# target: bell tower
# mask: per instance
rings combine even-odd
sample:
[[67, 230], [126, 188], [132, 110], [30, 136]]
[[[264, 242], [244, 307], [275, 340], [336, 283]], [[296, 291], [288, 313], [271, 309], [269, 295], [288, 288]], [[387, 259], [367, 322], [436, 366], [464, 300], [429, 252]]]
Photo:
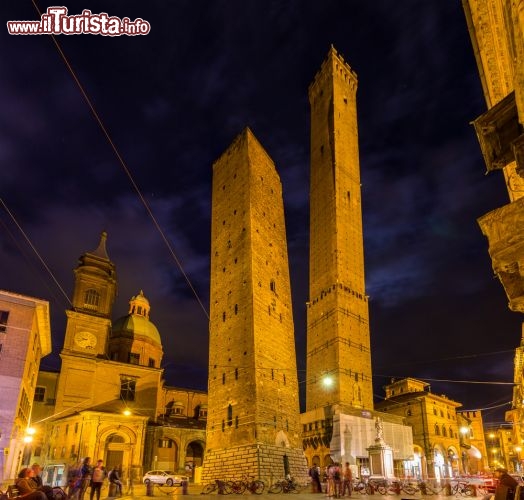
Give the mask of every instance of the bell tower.
[[107, 343], [111, 325], [111, 315], [117, 287], [115, 266], [107, 254], [106, 246], [107, 232], [102, 232], [98, 247], [94, 251], [85, 253], [80, 257], [78, 265], [74, 271], [75, 279], [71, 310], [66, 311], [67, 317], [67, 324], [63, 350], [76, 352], [88, 355], [107, 355]]
[[368, 300], [365, 289], [361, 194], [356, 103], [357, 76], [332, 46], [327, 56], [309, 88], [311, 115], [310, 243], [309, 299], [307, 303], [307, 351], [306, 410], [321, 408], [334, 404], [363, 409], [373, 409]]

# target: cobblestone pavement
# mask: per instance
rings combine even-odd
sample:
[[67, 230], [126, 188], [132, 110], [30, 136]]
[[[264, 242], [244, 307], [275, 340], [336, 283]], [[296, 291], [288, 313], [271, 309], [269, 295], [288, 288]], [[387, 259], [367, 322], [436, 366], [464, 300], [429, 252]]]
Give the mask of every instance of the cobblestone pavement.
[[[216, 493], [205, 495], [200, 494], [204, 485], [194, 484], [189, 485], [187, 494], [182, 494], [182, 488], [178, 487], [172, 488], [160, 486], [156, 486], [153, 490], [153, 496], [147, 496], [145, 487], [137, 485], [132, 494], [122, 496], [119, 500], [129, 500], [131, 499], [150, 500], [154, 497], [158, 500], [168, 500], [175, 497], [178, 500], [201, 500], [212, 497], [219, 497]], [[423, 500], [431, 498], [435, 500], [456, 500], [467, 497], [456, 496], [433, 495], [421, 496], [420, 493], [413, 495], [402, 494], [398, 495], [382, 495], [378, 494], [372, 495], [363, 495], [357, 494], [350, 497], [342, 497], [348, 500], [378, 500], [382, 499], [387, 500]], [[292, 500], [329, 500], [327, 496], [323, 493], [311, 493], [309, 489], [305, 489], [298, 493], [278, 494], [270, 494], [265, 492], [261, 495], [257, 495], [246, 493], [240, 496], [246, 497], [250, 496], [252, 500], [282, 500], [282, 497]], [[228, 499], [233, 500], [239, 495], [226, 495]], [[468, 497], [473, 499], [476, 497]]]

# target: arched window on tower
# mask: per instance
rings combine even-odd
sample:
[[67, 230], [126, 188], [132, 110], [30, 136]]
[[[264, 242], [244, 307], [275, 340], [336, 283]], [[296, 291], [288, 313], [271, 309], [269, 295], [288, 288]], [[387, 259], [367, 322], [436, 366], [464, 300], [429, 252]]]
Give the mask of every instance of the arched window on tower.
[[275, 280], [272, 279], [270, 282], [270, 289], [272, 292], [276, 293], [276, 285]]
[[100, 294], [94, 289], [89, 289], [85, 291], [84, 300], [84, 307], [89, 309], [93, 309], [95, 310], [98, 308], [100, 300]]

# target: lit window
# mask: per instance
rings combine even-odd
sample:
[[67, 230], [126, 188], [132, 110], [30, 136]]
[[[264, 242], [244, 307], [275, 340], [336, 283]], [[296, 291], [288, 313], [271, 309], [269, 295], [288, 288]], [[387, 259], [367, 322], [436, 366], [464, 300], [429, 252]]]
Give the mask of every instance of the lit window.
[[172, 448], [173, 446], [173, 441], [170, 439], [160, 439], [158, 442], [158, 448]]

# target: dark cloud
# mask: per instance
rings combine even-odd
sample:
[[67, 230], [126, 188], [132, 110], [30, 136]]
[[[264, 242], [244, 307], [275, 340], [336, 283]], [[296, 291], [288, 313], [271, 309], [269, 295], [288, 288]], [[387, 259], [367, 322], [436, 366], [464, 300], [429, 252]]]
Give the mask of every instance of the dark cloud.
[[[125, 161], [125, 169], [117, 159], [51, 40], [45, 36], [9, 36], [5, 30], [0, 35], [4, 55], [0, 60], [0, 195], [66, 294], [70, 296], [77, 256], [96, 247], [101, 230], [109, 231], [108, 250], [117, 267], [120, 288], [114, 317], [126, 314], [130, 297], [142, 289], [151, 302], [151, 315], [164, 341], [166, 378], [170, 384], [206, 389], [208, 320], [126, 174], [127, 168], [204, 305], [208, 307], [211, 185], [212, 164], [245, 126], [250, 126], [276, 164], [283, 184], [300, 378], [305, 367], [305, 306], [308, 284], [309, 85], [332, 43], [359, 75], [358, 108], [366, 266], [377, 396], [389, 376], [468, 379], [485, 378], [512, 380], [512, 350], [520, 341], [520, 319], [508, 310], [502, 286], [493, 278], [486, 242], [475, 219], [508, 201], [501, 175], [486, 176], [471, 122], [485, 107], [464, 15], [458, 2], [402, 0], [392, 9], [390, 0], [372, 3], [339, 0], [309, 1], [188, 0], [139, 2], [94, 0], [83, 6], [69, 5], [71, 14], [86, 8], [116, 16], [147, 19], [152, 27], [150, 35], [137, 37], [61, 36], [57, 39]], [[49, 299], [52, 309], [54, 354], [43, 365], [57, 367], [68, 301], [40, 262], [7, 212], [0, 209], [0, 287]], [[435, 382], [431, 387], [472, 407], [486, 407], [499, 398], [511, 400], [510, 386], [472, 386]], [[4, 20], [36, 19], [30, 3], [8, 1], [0, 6]], [[488, 419], [499, 420], [504, 408], [489, 413]], [[42, 11], [52, 2], [37, 2]]]

